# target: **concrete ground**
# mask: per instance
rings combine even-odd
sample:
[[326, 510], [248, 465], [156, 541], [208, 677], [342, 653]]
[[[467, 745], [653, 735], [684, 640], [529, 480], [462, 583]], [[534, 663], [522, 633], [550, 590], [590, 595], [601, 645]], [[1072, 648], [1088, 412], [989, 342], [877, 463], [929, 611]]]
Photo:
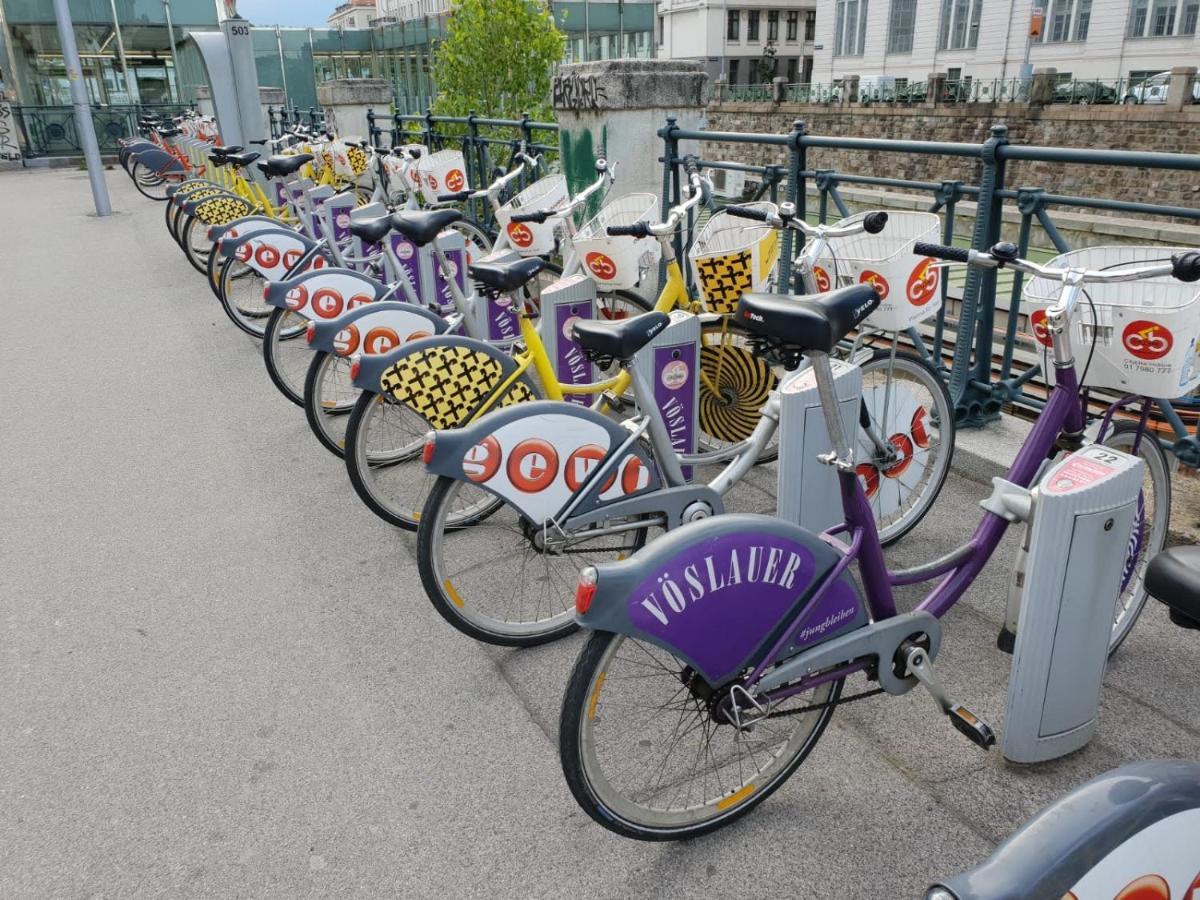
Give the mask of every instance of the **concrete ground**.
[[[93, 219], [85, 175], [67, 171], [0, 173], [0, 290], [5, 318], [0, 340], [7, 426], [0, 430], [0, 685], [0, 897], [598, 897], [783, 896], [802, 898], [918, 898], [933, 877], [972, 865], [1041, 805], [1106, 768], [1149, 756], [1200, 757], [1200, 639], [1172, 627], [1154, 602], [1108, 672], [1098, 735], [1085, 750], [1051, 764], [1019, 768], [959, 737], [922, 691], [841, 708], [808, 762], [776, 795], [740, 824], [691, 843], [646, 845], [615, 838], [576, 808], [558, 768], [556, 733], [560, 694], [581, 639], [520, 653], [478, 646], [447, 627], [422, 596], [410, 538], [375, 519], [353, 495], [343, 468], [312, 439], [302, 415], [268, 383], [257, 344], [235, 331], [163, 230], [160, 206], [140, 197], [120, 169], [108, 173], [117, 216]], [[1002, 729], [1009, 658], [994, 649], [1016, 534], [950, 616], [939, 670], [955, 696]], [[935, 513], [891, 555], [903, 564], [935, 556], [962, 540], [976, 522], [982, 488], [967, 465], [952, 474]], [[764, 497], [751, 485], [737, 499], [742, 508], [760, 506]]]

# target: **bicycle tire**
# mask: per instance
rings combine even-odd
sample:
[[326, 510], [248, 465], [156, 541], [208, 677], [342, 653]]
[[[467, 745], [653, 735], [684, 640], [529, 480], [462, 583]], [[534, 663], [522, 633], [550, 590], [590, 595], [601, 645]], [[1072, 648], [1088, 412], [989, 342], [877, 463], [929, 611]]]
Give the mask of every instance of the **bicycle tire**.
[[232, 295], [235, 288], [234, 281], [240, 286], [239, 293], [251, 298], [248, 302], [253, 302], [252, 297], [262, 297], [262, 286], [266, 282], [259, 274], [249, 267], [244, 267], [244, 273], [234, 274], [235, 258], [227, 258], [222, 266], [218, 296], [221, 306], [230, 320], [242, 331], [257, 339], [262, 339], [266, 326], [266, 321], [274, 307], [270, 307], [263, 304], [241, 308], [238, 300]]
[[212, 242], [208, 240], [207, 233], [209, 226], [194, 215], [189, 215], [181, 229], [180, 245], [185, 257], [195, 270], [203, 275], [207, 274], [207, 260], [213, 251]]
[[132, 176], [135, 188], [144, 196], [157, 202], [165, 202], [168, 198], [165, 190], [170, 186], [182, 182], [187, 176], [181, 172], [174, 172], [161, 174], [150, 169], [140, 162], [134, 164]]
[[[267, 320], [263, 336], [263, 356], [266, 369], [272, 382], [284, 397], [294, 404], [303, 407], [304, 403], [303, 395], [305, 379], [312, 354], [303, 338], [308, 326], [308, 320], [293, 311], [274, 307]], [[285, 343], [289, 351], [303, 360], [303, 366], [299, 367], [286, 364], [281, 351]], [[295, 376], [298, 369], [303, 373], [299, 377]]]
[[[303, 402], [306, 418], [310, 428], [320, 444], [340, 459], [345, 458], [346, 430], [359, 393], [349, 378], [350, 359], [323, 351], [314, 352], [304, 383]], [[335, 378], [353, 391], [353, 401], [343, 402], [330, 398], [330, 383]]]

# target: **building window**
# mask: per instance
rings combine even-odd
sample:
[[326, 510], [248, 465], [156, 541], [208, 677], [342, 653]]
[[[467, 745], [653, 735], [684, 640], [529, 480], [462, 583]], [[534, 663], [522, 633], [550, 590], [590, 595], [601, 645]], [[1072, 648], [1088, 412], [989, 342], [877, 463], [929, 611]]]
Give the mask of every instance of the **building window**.
[[786, 70], [786, 77], [787, 83], [792, 84], [797, 82], [799, 58], [792, 57], [787, 59]]
[[1195, 35], [1197, 28], [1197, 20], [1200, 16], [1200, 0], [1132, 0], [1128, 24], [1127, 37], [1169, 37]]
[[747, 40], [751, 42], [759, 41], [760, 10], [750, 10], [747, 14]]
[[889, 25], [888, 53], [912, 53], [915, 22], [916, 0], [892, 0]]
[[1150, 26], [1152, 36], [1171, 36], [1174, 32], [1176, 8], [1176, 0], [1154, 0], [1151, 11]]
[[805, 42], [813, 42], [815, 39], [816, 15], [815, 10], [811, 10], [806, 13], [805, 26]]
[[739, 40], [740, 20], [740, 11], [734, 10], [729, 10], [727, 16], [727, 39], [733, 41]]
[[779, 21], [779, 14], [778, 10], [772, 10], [767, 13], [768, 27], [768, 32], [767, 37], [768, 41], [778, 41]]
[[793, 10], [788, 12], [787, 17], [787, 26], [786, 39], [791, 42], [798, 41], [799, 11]]
[[739, 66], [739, 59], [731, 59], [729, 62], [729, 79], [728, 83], [735, 86], [738, 82]]
[[1197, 30], [1198, 19], [1200, 19], [1200, 0], [1190, 0], [1184, 4], [1182, 20], [1179, 33], [1183, 35], [1195, 35]]
[[939, 49], [946, 50], [975, 49], [978, 43], [978, 34], [982, 0], [942, 0], [941, 22], [939, 32]]
[[657, 19], [658, 45], [663, 45], [664, 41], [664, 16], [658, 16]]
[[833, 55], [849, 56], [862, 55], [867, 14], [867, 0], [836, 0]]

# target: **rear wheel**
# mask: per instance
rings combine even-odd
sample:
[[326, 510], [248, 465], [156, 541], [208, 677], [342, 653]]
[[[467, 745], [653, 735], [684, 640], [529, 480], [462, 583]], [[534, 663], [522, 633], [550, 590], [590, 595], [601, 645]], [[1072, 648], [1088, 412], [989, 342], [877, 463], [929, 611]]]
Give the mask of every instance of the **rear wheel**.
[[307, 420], [312, 431], [322, 445], [337, 457], [345, 458], [346, 430], [360, 392], [354, 385], [350, 375], [351, 359], [330, 353], [317, 351], [311, 359], [304, 386], [303, 401]]
[[264, 362], [271, 381], [287, 399], [299, 406], [304, 404], [303, 393], [306, 375], [313, 355], [306, 341], [302, 339], [309, 321], [292, 310], [273, 308], [267, 320], [263, 337], [263, 350]]
[[196, 215], [187, 216], [186, 221], [182, 224], [180, 236], [180, 245], [190, 264], [201, 274], [207, 274], [207, 260], [213, 249], [212, 243], [208, 238], [209, 226]]
[[132, 179], [137, 190], [150, 199], [161, 202], [168, 200], [166, 192], [169, 187], [180, 183], [187, 178], [186, 174], [181, 172], [159, 173], [139, 162], [134, 165], [132, 173]]
[[264, 333], [269, 315], [275, 308], [266, 304], [263, 298], [264, 279], [253, 269], [232, 258], [226, 260], [221, 270], [218, 295], [223, 309], [232, 322], [245, 333], [261, 339]]
[[623, 836], [643, 840], [669, 840], [695, 837], [729, 824], [750, 811], [786, 781], [813, 749], [832, 716], [833, 705], [801, 713], [799, 709], [838, 701], [843, 681], [837, 680], [781, 700], [771, 706], [771, 716], [737, 728], [726, 715], [728, 689], [712, 689], [689, 665], [661, 648], [628, 636], [596, 631], [584, 647], [569, 678], [563, 702], [559, 733], [561, 762], [566, 780], [577, 802], [600, 825]]

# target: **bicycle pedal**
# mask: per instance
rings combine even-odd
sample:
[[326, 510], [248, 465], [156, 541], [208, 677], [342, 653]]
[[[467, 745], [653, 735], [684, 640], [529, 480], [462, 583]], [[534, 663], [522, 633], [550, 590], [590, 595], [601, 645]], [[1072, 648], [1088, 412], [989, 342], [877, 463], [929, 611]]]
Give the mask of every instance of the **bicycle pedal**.
[[996, 739], [993, 729], [985, 722], [960, 704], [955, 703], [947, 710], [947, 714], [953, 726], [979, 747], [986, 750], [995, 745]]
[[1014, 654], [1016, 636], [1015, 632], [1011, 631], [1007, 627], [1003, 627], [999, 633], [997, 638], [996, 645], [1000, 651], [1010, 655]]

